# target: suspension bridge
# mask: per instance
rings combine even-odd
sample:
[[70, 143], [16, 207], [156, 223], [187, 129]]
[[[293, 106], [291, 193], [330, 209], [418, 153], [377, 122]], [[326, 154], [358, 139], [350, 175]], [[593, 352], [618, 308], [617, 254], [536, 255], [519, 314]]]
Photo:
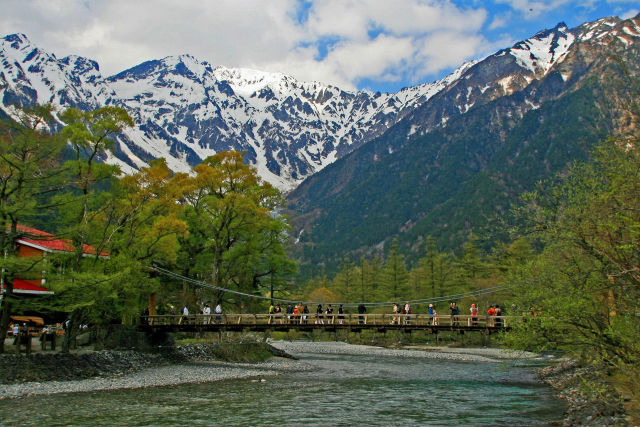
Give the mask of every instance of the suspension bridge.
[[489, 316], [479, 315], [435, 316], [423, 314], [314, 314], [292, 315], [279, 314], [234, 314], [158, 315], [142, 316], [140, 325], [143, 329], [152, 331], [183, 332], [255, 331], [255, 332], [296, 330], [309, 332], [315, 330], [334, 331], [343, 330], [358, 332], [364, 330], [373, 330], [378, 332], [395, 331], [409, 332], [423, 330], [433, 334], [442, 331], [480, 331], [488, 334], [508, 330], [513, 322], [521, 321], [521, 316]]
[[[291, 314], [287, 313], [257, 314], [248, 313], [218, 314], [166, 315], [153, 315], [141, 316], [140, 328], [153, 332], [208, 332], [231, 331], [288, 331], [292, 330], [305, 331], [322, 330], [334, 332], [340, 330], [356, 332], [364, 330], [373, 330], [378, 332], [395, 331], [409, 332], [422, 330], [436, 334], [440, 331], [456, 331], [462, 333], [466, 331], [479, 331], [489, 334], [510, 329], [513, 322], [521, 321], [521, 316], [453, 315], [443, 315], [387, 313], [378, 314], [362, 313], [305, 313]], [[216, 286], [172, 272], [156, 266], [154, 270], [158, 273], [174, 279], [200, 287], [249, 298], [267, 300], [272, 303], [294, 304], [298, 301], [246, 293]], [[440, 303], [453, 300], [479, 296], [507, 290], [514, 285], [508, 284], [478, 290], [427, 299], [416, 299], [408, 301], [415, 306]], [[353, 303], [331, 303], [335, 306], [353, 307], [362, 306], [371, 308], [390, 307], [392, 302], [375, 302]], [[307, 301], [303, 303], [312, 307], [325, 302]]]

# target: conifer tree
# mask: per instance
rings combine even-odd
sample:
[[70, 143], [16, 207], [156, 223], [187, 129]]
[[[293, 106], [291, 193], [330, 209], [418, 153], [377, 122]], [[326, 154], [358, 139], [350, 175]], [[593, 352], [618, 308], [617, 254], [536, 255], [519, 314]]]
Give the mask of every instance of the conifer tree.
[[407, 299], [408, 281], [408, 275], [403, 256], [400, 254], [397, 241], [394, 241], [384, 267], [384, 278], [385, 292], [387, 296], [393, 299]]

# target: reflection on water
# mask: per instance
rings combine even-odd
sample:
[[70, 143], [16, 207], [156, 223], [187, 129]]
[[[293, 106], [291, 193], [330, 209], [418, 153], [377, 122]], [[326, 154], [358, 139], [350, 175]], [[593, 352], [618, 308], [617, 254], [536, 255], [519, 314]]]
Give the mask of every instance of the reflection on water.
[[476, 363], [423, 359], [309, 354], [302, 358], [318, 368], [312, 371], [282, 373], [263, 382], [247, 379], [176, 386], [44, 396], [0, 401], [0, 424], [5, 425], [159, 425], [274, 425], [278, 424], [385, 425], [411, 424], [422, 425], [541, 425], [561, 418], [564, 408], [563, 403], [553, 398], [551, 390], [536, 383], [531, 369], [515, 366], [512, 362], [498, 363]]

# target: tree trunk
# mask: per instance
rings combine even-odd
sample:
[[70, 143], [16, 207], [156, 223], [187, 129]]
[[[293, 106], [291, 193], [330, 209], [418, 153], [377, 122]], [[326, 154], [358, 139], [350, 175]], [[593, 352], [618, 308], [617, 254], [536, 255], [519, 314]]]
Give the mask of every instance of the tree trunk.
[[74, 310], [71, 315], [68, 325], [65, 332], [65, 335], [62, 346], [62, 353], [69, 353], [69, 351], [73, 342], [78, 334], [78, 328], [82, 315], [78, 310]]
[[8, 327], [10, 322], [11, 311], [13, 290], [13, 283], [6, 283], [7, 288], [2, 300], [2, 310], [0, 318], [0, 354], [5, 353], [5, 342], [7, 334]]

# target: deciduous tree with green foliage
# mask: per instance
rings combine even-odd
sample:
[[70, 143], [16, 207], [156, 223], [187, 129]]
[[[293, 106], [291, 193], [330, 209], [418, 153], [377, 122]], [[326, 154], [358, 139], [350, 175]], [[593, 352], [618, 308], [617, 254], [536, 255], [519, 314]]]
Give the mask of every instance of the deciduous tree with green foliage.
[[[112, 138], [125, 128], [133, 125], [133, 120], [123, 108], [109, 106], [86, 112], [71, 108], [59, 115], [66, 124], [59, 134], [70, 146], [74, 156], [63, 165], [67, 176], [67, 191], [60, 193], [55, 200], [61, 207], [59, 216], [62, 220], [63, 235], [69, 238], [75, 250], [74, 256], [58, 262], [65, 266], [67, 272], [64, 278], [56, 281], [57, 300], [70, 315], [70, 321], [63, 348], [67, 351], [79, 324], [90, 320], [109, 319], [117, 317], [120, 312], [116, 310], [118, 294], [116, 284], [121, 278], [114, 276], [105, 270], [107, 263], [97, 250], [89, 257], [86, 252], [86, 245], [96, 244], [99, 227], [95, 224], [113, 195], [104, 189], [116, 184], [119, 167], [100, 162], [115, 143]], [[111, 314], [105, 317], [98, 315], [99, 311]]]
[[[186, 266], [184, 273], [192, 277], [197, 277], [215, 286], [254, 292], [263, 285], [267, 286], [273, 277], [289, 275], [295, 271], [295, 264], [287, 258], [284, 252], [286, 233], [289, 228], [285, 218], [277, 212], [283, 207], [283, 200], [278, 190], [260, 180], [254, 169], [243, 163], [242, 154], [237, 152], [222, 152], [206, 159], [194, 168], [195, 176], [183, 176], [179, 178], [184, 189], [181, 201], [184, 207], [183, 215], [189, 229], [189, 237], [182, 242], [181, 264]], [[222, 301], [223, 293], [217, 292], [213, 294], [215, 300]]]
[[0, 353], [4, 351], [4, 342], [14, 300], [13, 295], [13, 278], [18, 277], [24, 278], [43, 269], [41, 258], [25, 260], [17, 257], [17, 239], [24, 234], [19, 226], [27, 222], [32, 222], [50, 212], [49, 196], [61, 186], [59, 162], [59, 155], [64, 145], [62, 140], [49, 132], [50, 126], [53, 122], [52, 109], [50, 105], [22, 109], [17, 113], [18, 121], [7, 120], [0, 123], [0, 255], [2, 259], [0, 282], [5, 288], [2, 295], [2, 312], [0, 318]]
[[561, 349], [589, 363], [604, 368], [607, 373], [617, 375], [635, 391], [635, 400], [640, 386], [640, 228], [640, 139], [624, 140], [611, 139], [600, 144], [593, 153], [593, 160], [589, 163], [574, 165], [563, 180], [551, 186], [543, 185], [525, 197], [526, 205], [521, 209], [520, 216], [528, 221], [528, 232], [544, 243], [544, 249], [540, 255], [523, 263], [513, 274], [513, 280], [519, 285], [517, 301], [522, 311], [532, 310], [536, 315], [508, 339], [509, 344], [522, 348], [535, 349]]

